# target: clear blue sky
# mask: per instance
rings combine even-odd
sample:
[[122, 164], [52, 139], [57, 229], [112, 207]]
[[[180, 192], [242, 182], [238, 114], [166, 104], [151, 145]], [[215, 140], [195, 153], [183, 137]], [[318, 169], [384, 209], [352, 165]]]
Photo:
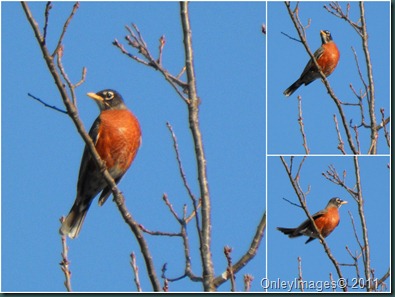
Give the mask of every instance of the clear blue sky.
[[[79, 167], [84, 144], [67, 116], [44, 107], [27, 96], [31, 93], [54, 105], [62, 107], [62, 102], [47, 69], [32, 31], [25, 17], [20, 3], [2, 3], [2, 139], [3, 143], [2, 160], [2, 291], [65, 291], [63, 274], [59, 267], [61, 247], [58, 233], [60, 216], [67, 214], [74, 200]], [[152, 52], [156, 55], [160, 36], [164, 35], [167, 39], [162, 63], [175, 75], [182, 69], [184, 57], [178, 2], [164, 3], [82, 3], [68, 29], [64, 42], [64, 66], [73, 82], [79, 81], [83, 65], [88, 69], [86, 82], [77, 90], [79, 112], [87, 130], [98, 115], [98, 107], [85, 93], [110, 88], [118, 90], [139, 119], [143, 132], [143, 144], [130, 170], [120, 184], [129, 208], [139, 223], [152, 230], [179, 232], [179, 227], [162, 201], [162, 195], [166, 192], [177, 212], [181, 214], [184, 203], [192, 210], [190, 201], [180, 179], [170, 135], [165, 122], [170, 122], [177, 136], [183, 165], [193, 190], [197, 194], [196, 172], [186, 106], [159, 74], [125, 57], [111, 44], [115, 37], [122, 42], [126, 32], [124, 25], [137, 23]], [[234, 262], [247, 251], [257, 224], [265, 208], [265, 39], [260, 27], [265, 21], [265, 3], [191, 3], [190, 8], [198, 92], [202, 101], [200, 122], [207, 156], [209, 185], [212, 198], [213, 228], [212, 250], [217, 276], [227, 267], [223, 249], [226, 244], [232, 247]], [[151, 290], [137, 243], [110, 199], [101, 209], [93, 202], [78, 240], [69, 240], [73, 290], [78, 291], [134, 291], [133, 275], [129, 262], [129, 253], [136, 251], [143, 291]], [[184, 269], [183, 246], [179, 239], [146, 236], [158, 275], [164, 263], [168, 263], [167, 277], [179, 277]], [[52, 49], [63, 25], [74, 3], [53, 3], [49, 24], [48, 43]], [[263, 244], [255, 259], [240, 272], [237, 279], [237, 290], [243, 290], [242, 274], [247, 273], [254, 275], [253, 290], [260, 291], [259, 280], [265, 272], [265, 249]], [[201, 291], [202, 284], [185, 280], [169, 285], [172, 291]], [[45, 3], [28, 3], [42, 29]], [[200, 274], [199, 251], [195, 248], [192, 252], [193, 271]], [[197, 246], [192, 223], [189, 230], [192, 246]], [[231, 284], [225, 284], [219, 289], [228, 291]]]
[[[243, 290], [242, 274], [253, 274], [252, 291], [264, 291], [259, 282], [263, 278], [291, 280], [297, 276], [297, 256], [302, 257], [304, 278], [308, 280], [328, 280], [328, 274], [334, 271], [318, 241], [304, 245], [305, 239], [289, 239], [274, 229], [278, 226], [295, 226], [305, 219], [304, 213], [281, 198], [297, 201], [277, 154], [303, 154], [297, 118], [297, 94], [303, 95], [304, 118], [310, 147], [315, 154], [339, 154], [332, 117], [335, 110], [320, 81], [299, 89], [290, 99], [281, 94], [299, 75], [307, 61], [307, 55], [302, 46], [280, 33], [297, 36], [282, 2], [268, 2], [268, 21], [265, 2], [197, 2], [190, 5], [198, 93], [202, 101], [200, 119], [207, 160], [209, 184], [212, 199], [213, 227], [212, 249], [216, 276], [227, 267], [222, 248], [227, 244], [233, 248], [232, 258], [235, 262], [247, 249], [263, 210], [268, 209], [268, 226], [259, 253], [237, 276], [237, 290]], [[60, 216], [67, 214], [74, 200], [79, 167], [84, 144], [67, 116], [44, 107], [26, 95], [31, 93], [56, 106], [63, 107], [60, 98], [20, 4], [16, 2], [2, 2], [2, 9], [2, 245], [2, 291], [49, 291], [64, 292], [64, 276], [59, 267], [61, 244], [58, 233]], [[131, 168], [120, 184], [127, 206], [139, 223], [149, 229], [176, 232], [180, 229], [160, 197], [166, 192], [176, 211], [181, 212], [184, 204], [192, 208], [180, 178], [170, 135], [165, 122], [171, 122], [177, 136], [184, 169], [194, 192], [198, 193], [192, 141], [188, 127], [186, 106], [158, 73], [125, 57], [110, 43], [116, 38], [122, 42], [126, 32], [124, 26], [133, 22], [137, 24], [152, 52], [156, 55], [160, 36], [166, 36], [163, 64], [176, 75], [182, 67], [184, 58], [178, 3], [82, 2], [67, 31], [63, 63], [71, 79], [78, 82], [83, 65], [88, 69], [86, 82], [77, 90], [79, 112], [87, 130], [98, 115], [98, 107], [84, 94], [110, 87], [119, 91], [140, 121], [143, 132], [143, 144]], [[136, 251], [143, 291], [151, 291], [137, 243], [111, 199], [101, 209], [93, 202], [78, 240], [68, 240], [73, 290], [82, 292], [136, 291], [128, 256]], [[332, 163], [339, 171], [347, 170], [347, 179], [351, 185], [354, 181], [351, 157], [316, 156], [308, 158], [302, 172], [302, 186], [312, 185], [307, 205], [312, 213], [323, 208], [331, 197], [338, 196], [350, 201], [341, 210], [342, 222], [327, 241], [338, 260], [351, 262], [344, 245], [357, 250], [348, 213], [357, 218], [356, 205], [346, 193], [323, 178], [321, 174]], [[373, 265], [377, 276], [381, 276], [389, 267], [389, 183], [388, 156], [360, 158]], [[340, 64], [328, 81], [343, 98], [353, 100], [347, 84], [359, 84], [350, 46], [356, 47], [359, 58], [363, 57], [359, 42], [345, 23], [328, 14], [322, 7], [325, 2], [301, 3], [301, 19], [313, 18], [307, 37], [313, 51], [320, 45], [319, 30], [330, 29], [342, 53]], [[366, 3], [370, 50], [375, 71], [377, 106], [389, 109], [389, 3]], [[164, 263], [168, 263], [167, 277], [176, 277], [184, 272], [183, 246], [180, 239], [146, 236], [158, 275]], [[74, 3], [54, 3], [50, 18], [48, 37], [50, 48], [54, 48], [62, 26]], [[202, 291], [201, 284], [184, 280], [170, 284], [170, 291]], [[28, 4], [42, 28], [45, 3], [36, 2]], [[193, 270], [199, 275], [199, 251], [192, 250]], [[266, 99], [266, 41], [268, 46], [268, 95]], [[189, 230], [192, 247], [198, 245], [192, 224]], [[387, 154], [388, 149], [381, 138], [378, 153]], [[268, 35], [264, 36], [259, 28], [266, 22]], [[220, 291], [229, 291], [230, 283], [220, 286]], [[354, 276], [352, 269], [344, 269], [346, 276]], [[316, 264], [323, 268], [319, 274]], [[357, 122], [357, 112], [352, 116]], [[352, 11], [358, 8], [352, 3]]]

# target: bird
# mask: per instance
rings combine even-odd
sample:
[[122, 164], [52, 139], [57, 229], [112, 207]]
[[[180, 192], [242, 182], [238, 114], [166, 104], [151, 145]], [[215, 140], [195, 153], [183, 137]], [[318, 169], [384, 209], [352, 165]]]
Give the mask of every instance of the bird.
[[[122, 97], [117, 91], [110, 89], [106, 89], [96, 93], [87, 93], [87, 96], [95, 100], [101, 112], [94, 122], [89, 132], [91, 138], [99, 155], [113, 179], [118, 184], [132, 163], [141, 144], [141, 139], [142, 135], [140, 125], [138, 120], [132, 112], [126, 106]], [[112, 191], [104, 179], [101, 171], [95, 163], [87, 146], [85, 146], [80, 167], [77, 185], [77, 191], [75, 201], [68, 215], [63, 221], [59, 231], [61, 235], [66, 235], [73, 239], [78, 236], [89, 208], [92, 202], [97, 195], [101, 193], [98, 202], [101, 207], [110, 195]]]
[[[339, 224], [340, 218], [338, 209], [344, 204], [349, 203], [337, 197], [335, 197], [330, 199], [326, 207], [322, 210], [312, 215], [312, 217], [318, 230], [325, 239]], [[298, 237], [304, 235], [310, 238], [305, 242], [306, 244], [319, 237], [317, 233], [314, 229], [314, 227], [310, 219], [306, 219], [302, 224], [295, 228], [289, 228], [277, 227], [277, 229], [287, 235], [291, 238]]]
[[[315, 51], [314, 56], [324, 75], [327, 77], [334, 71], [339, 61], [340, 57], [340, 52], [337, 47], [332, 38], [331, 33], [327, 30], [321, 30], [320, 33], [322, 44], [320, 48]], [[310, 59], [299, 78], [289, 87], [282, 93], [287, 97], [292, 95], [300, 86], [304, 84], [306, 86], [315, 80], [321, 77], [319, 71], [316, 66], [313, 60]]]

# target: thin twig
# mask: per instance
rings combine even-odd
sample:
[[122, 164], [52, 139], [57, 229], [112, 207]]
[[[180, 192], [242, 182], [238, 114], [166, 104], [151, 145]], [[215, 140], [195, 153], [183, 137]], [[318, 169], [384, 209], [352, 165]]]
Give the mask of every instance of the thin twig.
[[142, 292], [142, 290], [139, 278], [139, 269], [136, 262], [136, 257], [134, 252], [132, 252], [130, 256], [131, 258], [130, 264], [131, 264], [134, 274], [134, 281], [136, 285], [137, 290], [138, 292]]
[[139, 229], [145, 233], [155, 236], [161, 236], [176, 237], [180, 237], [183, 235], [180, 233], [174, 233], [170, 232], [156, 231], [149, 230], [141, 224], [139, 224]]
[[236, 290], [235, 276], [233, 271], [231, 254], [232, 250], [232, 248], [228, 246], [225, 246], [224, 249], [224, 254], [226, 258], [227, 262], [227, 273], [231, 283], [231, 292], [235, 292]]
[[166, 36], [162, 35], [159, 40], [159, 56], [158, 61], [157, 61], [159, 65], [162, 65], [162, 61], [163, 49], [165, 45], [166, 41], [165, 37]]
[[292, 205], [293, 205], [299, 208], [302, 208], [302, 206], [298, 204], [294, 203], [287, 199], [283, 197], [282, 199], [286, 201]]
[[246, 274], [243, 276], [244, 284], [244, 290], [245, 292], [249, 292], [251, 288], [251, 283], [254, 279], [254, 277], [250, 274]]
[[45, 102], [39, 98], [29, 93], [27, 95], [32, 98], [36, 100], [42, 104], [46, 107], [50, 108], [59, 112], [66, 114], [68, 114], [68, 112], [57, 107], [52, 105], [50, 105]]
[[191, 189], [187, 180], [185, 172], [183, 168], [181, 159], [178, 147], [178, 144], [176, 136], [174, 131], [173, 128], [169, 122], [167, 122], [166, 125], [170, 132], [172, 137], [174, 150], [176, 154], [176, 158], [179, 170], [179, 172], [185, 188], [186, 189], [189, 196], [194, 204], [195, 212], [196, 210], [196, 205], [195, 205], [197, 200]]
[[385, 120], [385, 111], [383, 107], [382, 109], [381, 107], [380, 112], [382, 116], [382, 120], [380, 124], [378, 125], [377, 130], [378, 132], [382, 127], [384, 131], [384, 134], [387, 144], [388, 147], [391, 147], [391, 139], [390, 134], [387, 129], [387, 125], [390, 121], [390, 117], [387, 117]]
[[[262, 217], [257, 227], [257, 229], [255, 234], [252, 240], [249, 248], [245, 254], [232, 266], [233, 273], [235, 274], [245, 266], [256, 254], [265, 232], [266, 226], [266, 212], [264, 212]], [[214, 285], [216, 288], [218, 287], [226, 281], [228, 280], [226, 271], [218, 276], [217, 276], [214, 281]]]
[[304, 292], [304, 285], [302, 273], [302, 260], [300, 256], [297, 258], [298, 264], [298, 287], [300, 288], [301, 292]]
[[[62, 254], [61, 252], [62, 259], [61, 263], [60, 261], [61, 269], [65, 276], [65, 280], [64, 284], [68, 292], [72, 292], [71, 281], [71, 272], [69, 268], [70, 263], [68, 259], [68, 252], [67, 239], [65, 235], [61, 235], [62, 249]], [[63, 223], [65, 217], [61, 217], [59, 222]]]
[[70, 14], [63, 27], [63, 29], [59, 38], [58, 41], [57, 45], [54, 51], [53, 52], [52, 57], [56, 57], [55, 56], [60, 48], [64, 37], [69, 24], [79, 7], [79, 2], [76, 2], [73, 6], [73, 8]]
[[44, 16], [45, 18], [43, 30], [43, 43], [45, 44], [46, 42], [47, 30], [49, 18], [49, 13], [52, 8], [52, 4], [51, 1], [48, 1], [46, 5]]
[[344, 154], [342, 155], [346, 155], [346, 153], [344, 147], [344, 143], [342, 139], [338, 124], [337, 118], [335, 114], [334, 113], [334, 118], [335, 126], [337, 133], [339, 143], [337, 148]]
[[[131, 35], [126, 36], [125, 38], [130, 46], [138, 50], [143, 57], [143, 58], [138, 57], [128, 52], [120, 42], [116, 39], [114, 40], [113, 45], [120, 49], [123, 54], [136, 61], [146, 66], [153, 67], [154, 69], [159, 71], [170, 84], [180, 97], [183, 101], [189, 104], [189, 99], [183, 94], [187, 87], [187, 84], [179, 79], [179, 76], [176, 77], [170, 74], [166, 69], [162, 67], [162, 63], [161, 56], [157, 60], [151, 55], [146, 43], [143, 39], [142, 35], [138, 28], [136, 24], [132, 24], [132, 28], [128, 26], [125, 27]], [[163, 53], [160, 51], [160, 55]]]
[[308, 148], [306, 135], [305, 133], [303, 120], [302, 111], [302, 100], [301, 96], [299, 96], [297, 97], [298, 101], [298, 108], [299, 114], [298, 121], [303, 140], [303, 146], [305, 150], [306, 155], [308, 155], [310, 153], [310, 149]]
[[181, 222], [181, 219], [180, 218], [174, 209], [168, 198], [167, 194], [163, 194], [162, 198], [165, 203], [168, 207], [170, 211], [173, 215], [177, 221]]

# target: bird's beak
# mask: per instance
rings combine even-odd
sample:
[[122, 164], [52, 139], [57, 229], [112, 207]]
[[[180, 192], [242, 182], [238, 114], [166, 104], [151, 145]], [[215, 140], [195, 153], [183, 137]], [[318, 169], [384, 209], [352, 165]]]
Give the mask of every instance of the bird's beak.
[[341, 205], [349, 203], [347, 201], [343, 201], [342, 200]]
[[86, 94], [88, 95], [87, 96], [95, 100], [100, 102], [104, 101], [104, 99], [95, 93], [91, 92]]
[[325, 32], [322, 30], [320, 30], [320, 32], [321, 36], [325, 35]]

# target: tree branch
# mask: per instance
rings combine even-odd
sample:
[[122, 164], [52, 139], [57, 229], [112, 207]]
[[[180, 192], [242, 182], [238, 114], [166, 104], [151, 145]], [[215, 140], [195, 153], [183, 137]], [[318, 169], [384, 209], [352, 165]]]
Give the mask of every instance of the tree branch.
[[193, 139], [197, 163], [199, 184], [202, 203], [201, 211], [202, 215], [202, 236], [200, 244], [200, 251], [203, 267], [203, 285], [205, 291], [214, 291], [213, 281], [214, 273], [211, 251], [211, 207], [206, 168], [206, 160], [203, 145], [202, 136], [199, 125], [199, 106], [200, 100], [197, 95], [193, 56], [192, 41], [192, 33], [189, 19], [188, 2], [180, 2], [181, 18], [184, 40], [185, 62], [188, 85], [187, 83], [189, 102], [188, 106], [189, 118], [189, 123]]
[[302, 100], [301, 96], [299, 96], [297, 97], [298, 101], [298, 108], [299, 114], [298, 121], [303, 140], [303, 146], [305, 150], [306, 155], [308, 155], [310, 153], [310, 149], [308, 147], [307, 142], [307, 138], [305, 133], [303, 120], [302, 111]]
[[[60, 261], [61, 269], [65, 276], [65, 280], [64, 284], [68, 292], [72, 292], [71, 281], [71, 272], [69, 268], [70, 263], [68, 259], [68, 252], [67, 239], [65, 235], [61, 235], [62, 249], [62, 254], [61, 252], [62, 259], [61, 263]], [[60, 222], [63, 223], [65, 217], [61, 217]]]
[[27, 95], [32, 98], [36, 100], [42, 104], [46, 107], [47, 107], [62, 113], [64, 114], [68, 114], [68, 112], [57, 107], [53, 105], [50, 105], [45, 102], [41, 99], [29, 93]]
[[[259, 223], [255, 234], [251, 242], [250, 246], [248, 250], [232, 267], [233, 273], [235, 274], [245, 266], [256, 254], [265, 232], [266, 226], [266, 212], [264, 212], [262, 217]], [[214, 281], [214, 285], [216, 288], [228, 280], [228, 275], [225, 270], [221, 275], [216, 277]]]

